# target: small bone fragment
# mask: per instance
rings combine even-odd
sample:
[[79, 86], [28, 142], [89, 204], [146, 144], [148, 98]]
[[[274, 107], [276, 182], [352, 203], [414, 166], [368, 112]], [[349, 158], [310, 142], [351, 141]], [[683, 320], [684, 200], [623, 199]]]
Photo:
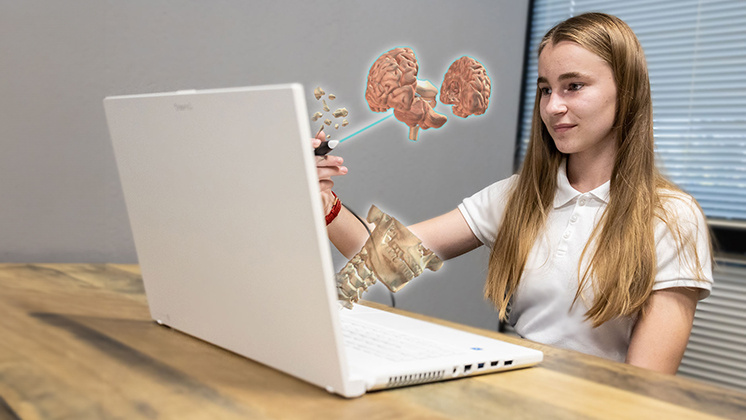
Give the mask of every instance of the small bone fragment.
[[330, 110], [330, 109], [327, 104], [325, 100], [322, 100], [323, 105], [323, 109], [325, 112], [329, 112]]
[[324, 121], [324, 125], [325, 124], [328, 126], [330, 126], [332, 122], [330, 119], [325, 119]]
[[311, 120], [316, 121], [324, 115], [320, 112], [316, 112]]
[[332, 113], [335, 118], [344, 117], [348, 116], [348, 112], [346, 108], [339, 108]]
[[329, 94], [328, 97], [331, 101], [332, 100], [336, 99], [336, 95], [332, 94]]
[[325, 93], [322, 88], [318, 87], [314, 90], [314, 95], [317, 100], [319, 100]]
[[349, 124], [348, 120], [344, 119], [342, 123], [343, 128], [344, 127], [348, 125]]
[[338, 129], [340, 125], [338, 123], [334, 125], [336, 126], [333, 128]]
[[330, 139], [331, 135], [327, 135], [326, 138], [329, 139]]

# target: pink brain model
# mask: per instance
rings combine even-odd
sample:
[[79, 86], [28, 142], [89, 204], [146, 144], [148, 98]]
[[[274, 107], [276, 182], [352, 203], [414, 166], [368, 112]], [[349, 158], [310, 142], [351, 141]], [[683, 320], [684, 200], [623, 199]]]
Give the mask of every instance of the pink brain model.
[[465, 118], [471, 115], [481, 115], [487, 110], [491, 89], [491, 82], [483, 65], [472, 58], [464, 56], [452, 63], [444, 78], [441, 88], [441, 103], [454, 105], [452, 110], [455, 115]]
[[394, 114], [397, 119], [407, 124], [410, 128], [409, 138], [417, 141], [419, 129], [438, 128], [447, 122], [447, 117], [434, 111], [433, 108], [436, 104], [437, 88], [427, 81], [417, 81], [418, 66], [413, 50], [409, 48], [395, 48], [381, 55], [373, 64], [369, 72], [365, 97], [371, 110], [375, 112], [383, 112], [394, 107]]

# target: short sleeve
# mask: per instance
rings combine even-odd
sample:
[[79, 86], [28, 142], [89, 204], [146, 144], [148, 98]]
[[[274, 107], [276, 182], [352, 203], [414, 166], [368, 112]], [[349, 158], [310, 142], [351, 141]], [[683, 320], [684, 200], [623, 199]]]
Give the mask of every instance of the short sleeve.
[[508, 178], [497, 182], [487, 187], [468, 198], [465, 198], [458, 208], [461, 213], [474, 234], [484, 245], [491, 247], [494, 243], [505, 209], [509, 195], [518, 178], [517, 174]]
[[711, 250], [709, 234], [705, 218], [701, 210], [692, 197], [680, 194], [673, 194], [665, 199], [664, 204], [666, 211], [663, 216], [668, 223], [659, 220], [655, 231], [657, 266], [657, 271], [653, 291], [677, 287], [700, 288], [699, 299], [703, 299], [709, 296], [713, 284]]

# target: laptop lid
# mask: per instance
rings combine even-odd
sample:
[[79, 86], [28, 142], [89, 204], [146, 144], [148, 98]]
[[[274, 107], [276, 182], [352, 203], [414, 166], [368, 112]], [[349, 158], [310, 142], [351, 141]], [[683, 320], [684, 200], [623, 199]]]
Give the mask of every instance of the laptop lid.
[[311, 135], [303, 89], [299, 84], [107, 97], [104, 105], [151, 314], [155, 320], [342, 395], [359, 395], [365, 392], [362, 383], [347, 381], [347, 364], [334, 330], [340, 330], [330, 251], [326, 235], [314, 164], [310, 142]]

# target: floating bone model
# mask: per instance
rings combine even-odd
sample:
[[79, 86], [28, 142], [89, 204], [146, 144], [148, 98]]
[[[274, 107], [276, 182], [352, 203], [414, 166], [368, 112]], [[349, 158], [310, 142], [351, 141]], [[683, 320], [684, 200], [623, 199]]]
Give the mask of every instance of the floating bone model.
[[443, 265], [443, 261], [428, 249], [423, 246], [420, 240], [416, 236], [397, 220], [379, 210], [376, 206], [372, 206], [367, 217], [368, 222], [377, 225], [359, 253], [354, 256], [336, 275], [339, 299], [343, 306], [352, 309], [353, 303], [358, 302], [364, 292], [378, 280], [393, 292], [398, 291], [411, 280], [421, 274], [425, 268], [436, 271]]

